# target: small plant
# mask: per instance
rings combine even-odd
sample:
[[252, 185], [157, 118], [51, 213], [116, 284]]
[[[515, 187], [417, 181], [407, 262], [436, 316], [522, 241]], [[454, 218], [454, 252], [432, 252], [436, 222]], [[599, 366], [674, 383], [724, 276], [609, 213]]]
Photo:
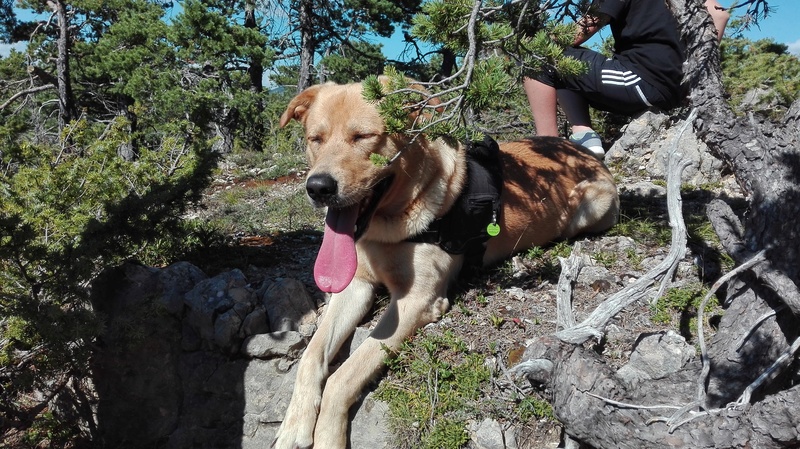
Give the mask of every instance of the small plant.
[[505, 319], [502, 317], [494, 314], [490, 314], [489, 318], [493, 327], [499, 330], [501, 326], [505, 323]]
[[541, 279], [545, 279], [557, 277], [561, 272], [559, 257], [567, 258], [571, 254], [572, 248], [571, 244], [566, 241], [561, 241], [547, 248], [535, 247], [529, 250], [526, 254], [526, 258], [532, 262], [538, 275]]
[[389, 165], [390, 161], [387, 157], [376, 153], [372, 153], [369, 157], [371, 162], [376, 166], [379, 167], [385, 167]]
[[634, 248], [629, 248], [625, 251], [625, 255], [631, 267], [636, 270], [641, 270], [642, 267], [643, 257], [642, 255], [638, 254]]
[[561, 257], [565, 258], [570, 256], [572, 252], [572, 247], [570, 243], [566, 241], [560, 241], [553, 246], [550, 251], [553, 257], [557, 258]]
[[537, 246], [536, 247], [530, 248], [527, 252], [525, 256], [528, 259], [532, 259], [530, 260], [537, 259], [543, 257], [545, 253], [545, 249], [541, 247]]
[[596, 262], [602, 266], [606, 268], [610, 268], [614, 266], [617, 261], [617, 256], [615, 253], [608, 251], [601, 251], [594, 254], [593, 257]]
[[665, 246], [671, 241], [671, 232], [668, 226], [664, 223], [657, 223], [654, 219], [644, 216], [633, 216], [622, 214], [618, 223], [607, 232], [607, 235], [614, 236], [626, 236], [631, 238], [638, 242], [654, 244], [660, 246]]
[[470, 353], [465, 343], [449, 331], [439, 334], [427, 334], [420, 331], [414, 339], [405, 342], [401, 347], [386, 363], [390, 371], [388, 379], [381, 383], [376, 393], [377, 398], [389, 403], [391, 424], [395, 433], [402, 441], [398, 446], [438, 449], [459, 449], [470, 439], [465, 429], [467, 420], [474, 416], [477, 410], [476, 404], [483, 386], [490, 379], [490, 371], [484, 364], [483, 355]]
[[552, 407], [548, 402], [532, 395], [526, 396], [516, 404], [516, 415], [524, 422], [533, 419], [546, 419], [553, 420], [555, 419]]
[[[667, 324], [673, 321], [673, 317], [676, 313], [680, 315], [681, 331], [684, 336], [688, 338], [692, 334], [696, 332], [697, 326], [696, 320], [697, 314], [697, 310], [708, 291], [699, 284], [695, 284], [680, 288], [674, 288], [669, 290], [660, 298], [652, 308], [652, 321], [659, 323]], [[710, 313], [719, 305], [715, 296], [712, 296], [704, 311], [706, 313]]]
[[686, 218], [686, 223], [688, 236], [691, 241], [697, 243], [705, 243], [715, 247], [721, 247], [720, 241], [711, 223], [704, 214], [689, 214]]

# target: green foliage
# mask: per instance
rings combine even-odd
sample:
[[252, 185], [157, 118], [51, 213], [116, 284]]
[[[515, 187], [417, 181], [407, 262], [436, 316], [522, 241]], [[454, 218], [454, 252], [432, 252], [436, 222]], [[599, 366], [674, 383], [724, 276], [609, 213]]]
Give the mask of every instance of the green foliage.
[[[657, 323], [667, 324], [672, 323], [679, 325], [682, 329], [682, 334], [688, 338], [697, 331], [697, 310], [707, 293], [707, 289], [699, 284], [685, 286], [681, 288], [675, 288], [667, 290], [663, 296], [658, 299], [656, 303], [652, 308], [651, 320]], [[716, 297], [712, 296], [708, 302], [704, 311], [706, 316], [720, 306]]]
[[382, 155], [376, 153], [372, 153], [371, 155], [370, 153], [370, 159], [373, 164], [379, 167], [383, 167], [388, 166], [389, 162], [390, 164], [390, 159]]
[[153, 254], [149, 245], [166, 238], [179, 240], [182, 234], [179, 218], [188, 203], [197, 198], [201, 187], [207, 183], [214, 157], [203, 150], [203, 142], [192, 143], [191, 136], [165, 143], [161, 151], [143, 151], [139, 161], [127, 162], [116, 156], [116, 147], [128, 137], [120, 125], [105, 129], [80, 121], [70, 125], [66, 132], [73, 137], [73, 145], [60, 147], [21, 141], [18, 152], [2, 155], [2, 166], [15, 168], [0, 175], [0, 237], [0, 316], [0, 370], [10, 381], [4, 383], [0, 400], [2, 408], [24, 415], [17, 397], [52, 388], [51, 379], [71, 375], [81, 377], [88, 376], [89, 351], [102, 326], [88, 304], [89, 285], [94, 277], [105, 268], [135, 256], [148, 263], [170, 257], [162, 246]]
[[669, 226], [662, 222], [651, 217], [646, 209], [640, 210], [632, 210], [620, 215], [619, 222], [607, 232], [607, 235], [616, 236], [626, 236], [631, 238], [638, 242], [655, 244], [661, 246], [667, 245], [671, 240], [671, 232]]
[[606, 268], [611, 268], [615, 265], [617, 261], [617, 257], [616, 253], [609, 251], [601, 251], [596, 253], [592, 254], [593, 259], [600, 265]]
[[723, 84], [726, 90], [731, 96], [729, 102], [734, 109], [738, 109], [747, 93], [754, 89], [760, 88], [769, 90], [768, 94], [759, 101], [763, 104], [773, 102], [777, 105], [784, 108], [791, 104], [797, 98], [800, 91], [800, 59], [787, 52], [788, 47], [771, 39], [764, 39], [753, 41], [739, 37], [725, 37], [721, 43], [721, 63], [723, 74]]
[[40, 447], [41, 442], [45, 442], [49, 443], [49, 447], [62, 447], [67, 446], [74, 441], [78, 433], [78, 429], [65, 427], [54, 415], [51, 411], [45, 411], [42, 415], [41, 419], [36, 421], [30, 429], [26, 432], [22, 438], [22, 443], [31, 448]]
[[510, 74], [511, 72], [506, 62], [498, 58], [487, 58], [477, 62], [475, 68], [473, 75], [473, 79], [465, 93], [465, 99], [468, 105], [476, 110], [487, 110], [497, 105], [497, 100], [503, 97], [512, 88], [515, 81]]
[[536, 247], [529, 249], [524, 256], [532, 263], [532, 270], [538, 275], [540, 279], [550, 279], [557, 278], [561, 271], [559, 257], [564, 258], [569, 257], [573, 248], [568, 241], [560, 241], [548, 247]]
[[339, 51], [326, 56], [321, 59], [320, 64], [328, 75], [328, 80], [340, 83], [358, 82], [371, 75], [376, 75], [382, 73], [385, 62], [385, 58], [381, 52], [380, 45], [357, 41], [342, 46]]
[[[271, 52], [262, 33], [237, 23], [236, 6], [197, 1], [185, 2], [182, 14], [167, 23], [162, 6], [142, 0], [114, 0], [110, 3], [80, 2], [69, 4], [72, 20], [71, 79], [80, 117], [59, 129], [55, 89], [24, 96], [0, 113], [0, 328], [0, 406], [4, 411], [4, 426], [29, 427], [27, 444], [34, 446], [47, 439], [51, 444], [77, 427], [65, 417], [42, 414], [48, 405], [25, 399], [57, 390], [62, 379], [88, 378], [92, 347], [103, 326], [88, 302], [91, 283], [100, 272], [133, 257], [147, 264], [164, 265], [198, 248], [220, 243], [220, 235], [203, 224], [184, 222], [182, 216], [208, 184], [218, 155], [210, 150], [220, 140], [216, 129], [225, 129], [232, 138], [233, 148], [260, 148], [267, 142], [278, 142], [284, 153], [297, 152], [290, 143], [296, 129], [265, 133], [265, 123], [279, 115], [245, 70], [248, 65], [269, 64]], [[35, 77], [39, 83], [52, 82], [55, 58], [54, 34], [45, 29], [32, 37], [26, 56], [16, 52], [0, 60], [0, 77], [10, 81]], [[12, 98], [14, 86], [28, 85], [14, 82], [0, 86], [0, 104]]]
[[[479, 399], [482, 386], [491, 376], [483, 361], [483, 357], [479, 354], [469, 352], [464, 342], [457, 338], [451, 331], [436, 335], [419, 333], [415, 339], [405, 342], [400, 349], [386, 361], [390, 371], [390, 378], [381, 384], [376, 397], [387, 402], [391, 411], [391, 422], [395, 432], [401, 439], [400, 446], [436, 449], [460, 448], [470, 439], [465, 429], [466, 421], [474, 415], [475, 403]], [[415, 388], [406, 388], [411, 384]]]
[[402, 133], [408, 125], [409, 113], [405, 108], [420, 98], [419, 94], [414, 97], [403, 95], [408, 89], [408, 83], [404, 76], [391, 67], [386, 67], [384, 82], [377, 76], [370, 76], [363, 81], [364, 91], [364, 96], [367, 101], [376, 102], [380, 113], [384, 118], [387, 134]]
[[[415, 15], [411, 32], [419, 40], [441, 49], [442, 55], [452, 54], [455, 58], [454, 66], [462, 66], [456, 73], [440, 73], [438, 81], [426, 84], [428, 100], [401, 101], [392, 99], [393, 95], [409, 94], [407, 89], [396, 90], [387, 88], [379, 106], [388, 128], [393, 132], [414, 135], [423, 131], [429, 137], [449, 136], [461, 140], [475, 139], [481, 127], [474, 122], [483, 116], [493, 123], [492, 117], [502, 115], [512, 108], [522, 107], [520, 81], [523, 76], [531, 76], [547, 67], [567, 76], [585, 71], [585, 64], [564, 55], [564, 47], [572, 44], [575, 34], [575, 25], [550, 19], [545, 15], [530, 12], [533, 8], [521, 8], [517, 5], [499, 2], [487, 2], [482, 5], [473, 24], [469, 22], [475, 3], [463, 0], [453, 1], [437, 0], [423, 3], [421, 12]], [[424, 120], [409, 121], [401, 116], [409, 113], [409, 103], [425, 104]], [[373, 94], [367, 98], [377, 99]]]
[[533, 419], [546, 419], [555, 420], [551, 404], [544, 400], [538, 398], [532, 395], [528, 395], [516, 404], [516, 415], [524, 422]]

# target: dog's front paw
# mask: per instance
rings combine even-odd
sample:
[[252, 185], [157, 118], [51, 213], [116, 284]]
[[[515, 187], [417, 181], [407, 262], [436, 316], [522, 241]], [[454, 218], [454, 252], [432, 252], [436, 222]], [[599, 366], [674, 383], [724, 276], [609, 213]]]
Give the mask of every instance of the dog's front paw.
[[278, 449], [310, 449], [313, 445], [313, 426], [310, 430], [302, 429], [298, 426], [288, 425], [287, 421], [284, 421], [279, 429], [275, 439], [272, 445], [273, 448]]
[[302, 406], [297, 405], [293, 400], [288, 409], [274, 441], [272, 447], [276, 449], [310, 449], [313, 445], [313, 436], [317, 415], [317, 408], [313, 403]]

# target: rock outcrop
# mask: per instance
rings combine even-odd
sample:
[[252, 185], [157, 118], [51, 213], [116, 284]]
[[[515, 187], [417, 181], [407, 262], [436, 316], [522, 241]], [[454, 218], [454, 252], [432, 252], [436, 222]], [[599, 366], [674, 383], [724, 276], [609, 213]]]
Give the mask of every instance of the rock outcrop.
[[[95, 284], [93, 302], [95, 309], [106, 317], [106, 325], [93, 359], [94, 382], [98, 399], [96, 417], [103, 447], [128, 448], [154, 447], [175, 448], [264, 448], [270, 446], [292, 393], [297, 360], [315, 328], [318, 305], [301, 282], [291, 279], [277, 279], [255, 288], [238, 269], [209, 278], [195, 266], [182, 262], [160, 269], [129, 263], [102, 275]], [[355, 413], [351, 437], [354, 448], [379, 448], [387, 446], [386, 405], [367, 397]]]

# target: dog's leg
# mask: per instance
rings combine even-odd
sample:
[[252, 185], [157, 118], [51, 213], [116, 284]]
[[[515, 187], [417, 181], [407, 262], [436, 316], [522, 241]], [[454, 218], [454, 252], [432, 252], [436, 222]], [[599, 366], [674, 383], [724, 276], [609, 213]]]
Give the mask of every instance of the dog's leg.
[[619, 202], [615, 184], [609, 179], [604, 179], [585, 180], [574, 187], [569, 199], [569, 206], [564, 212], [573, 214], [563, 235], [567, 238], [583, 233], [596, 233], [604, 231], [616, 224], [618, 218]]
[[384, 348], [396, 349], [419, 328], [427, 324], [438, 320], [447, 309], [449, 305], [445, 295], [450, 274], [439, 272], [442, 277], [435, 280], [430, 279], [426, 281], [424, 276], [405, 294], [398, 298], [394, 297], [370, 336], [329, 378], [324, 391], [314, 438], [316, 448], [333, 449], [344, 449], [347, 443], [348, 413], [351, 406], [358, 400], [361, 393], [374, 376], [382, 370], [387, 355]]
[[331, 296], [319, 328], [313, 336], [299, 363], [293, 394], [273, 446], [277, 449], [311, 448], [313, 441], [313, 435], [322, 396], [323, 385], [328, 374], [330, 362], [359, 323], [370, 309], [374, 293], [374, 287], [356, 277], [343, 292]]

